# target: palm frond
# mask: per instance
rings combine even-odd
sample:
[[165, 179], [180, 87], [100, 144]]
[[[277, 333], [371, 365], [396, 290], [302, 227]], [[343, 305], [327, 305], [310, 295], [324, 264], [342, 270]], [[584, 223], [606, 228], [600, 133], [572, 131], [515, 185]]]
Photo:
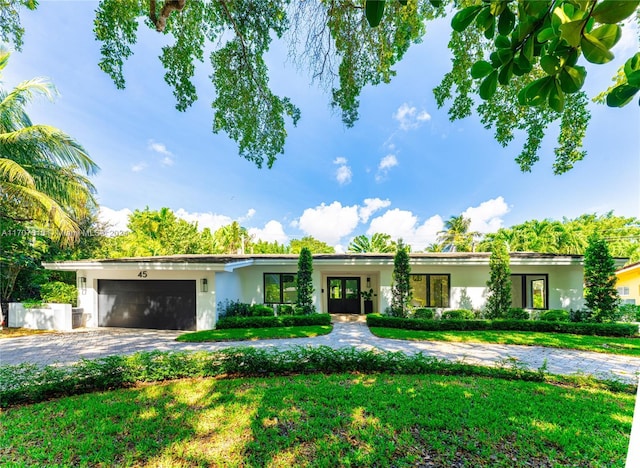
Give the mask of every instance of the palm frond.
[[10, 159], [0, 158], [0, 188], [5, 181], [31, 187], [35, 187], [35, 183], [31, 174], [20, 164]]
[[32, 125], [32, 126], [0, 134], [0, 156], [24, 162], [36, 163], [45, 161], [62, 166], [74, 165], [80, 168], [88, 175], [95, 175], [100, 168], [91, 159], [84, 148], [67, 134], [54, 127], [46, 125]]

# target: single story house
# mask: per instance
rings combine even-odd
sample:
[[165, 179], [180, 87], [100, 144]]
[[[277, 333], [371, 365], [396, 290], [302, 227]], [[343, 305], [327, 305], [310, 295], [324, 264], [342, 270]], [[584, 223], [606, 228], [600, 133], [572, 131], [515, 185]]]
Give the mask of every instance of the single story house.
[[[121, 327], [190, 330], [214, 329], [218, 316], [218, 304], [226, 300], [273, 305], [295, 303], [298, 255], [173, 255], [169, 256], [57, 262], [44, 264], [47, 269], [76, 271], [79, 295], [78, 306], [84, 309], [89, 327]], [[382, 312], [390, 304], [394, 254], [347, 254], [317, 254], [313, 256], [314, 307], [320, 312], [360, 314], [364, 312], [364, 302], [360, 292], [373, 290], [373, 312]], [[414, 305], [423, 307], [480, 309], [485, 305], [489, 275], [489, 253], [455, 253], [410, 253], [411, 278]], [[583, 306], [583, 256], [518, 252], [510, 254], [513, 306], [531, 309], [576, 309]], [[617, 265], [621, 267], [626, 259], [616, 259]]]
[[621, 300], [623, 304], [633, 304], [640, 305], [640, 261], [623, 267], [616, 271], [617, 280], [616, 285]]

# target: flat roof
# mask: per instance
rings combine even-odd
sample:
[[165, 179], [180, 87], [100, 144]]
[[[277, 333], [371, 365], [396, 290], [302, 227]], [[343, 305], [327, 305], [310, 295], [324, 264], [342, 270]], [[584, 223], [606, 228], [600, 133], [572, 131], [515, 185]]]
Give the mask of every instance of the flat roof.
[[[299, 254], [239, 254], [235, 255], [183, 254], [175, 255], [140, 257], [129, 257], [109, 259], [91, 259], [44, 263], [45, 268], [59, 270], [100, 269], [120, 266], [127, 268], [156, 265], [160, 268], [187, 270], [191, 264], [196, 269], [206, 269], [231, 271], [238, 268], [254, 265], [292, 264], [298, 260]], [[437, 253], [409, 253], [410, 263], [416, 265], [442, 264], [459, 265], [487, 265], [491, 252], [439, 252]], [[313, 254], [313, 260], [319, 264], [370, 265], [374, 264], [385, 265], [393, 264], [394, 253], [340, 253], [338, 254]], [[527, 252], [512, 252], [509, 257], [514, 265], [553, 265], [582, 264], [584, 257], [579, 255]], [[617, 257], [616, 264], [621, 267], [629, 259]]]

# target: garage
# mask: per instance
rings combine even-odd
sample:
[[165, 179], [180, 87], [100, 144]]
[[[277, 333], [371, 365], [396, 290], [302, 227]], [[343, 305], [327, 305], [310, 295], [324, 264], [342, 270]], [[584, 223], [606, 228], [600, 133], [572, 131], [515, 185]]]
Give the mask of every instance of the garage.
[[98, 280], [98, 326], [103, 327], [113, 327], [182, 330], [196, 330], [196, 280]]

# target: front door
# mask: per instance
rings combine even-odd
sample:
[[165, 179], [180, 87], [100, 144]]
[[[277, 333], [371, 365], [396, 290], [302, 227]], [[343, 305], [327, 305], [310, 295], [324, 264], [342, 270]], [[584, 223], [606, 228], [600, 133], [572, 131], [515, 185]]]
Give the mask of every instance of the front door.
[[329, 293], [328, 300], [328, 305], [329, 313], [358, 314], [361, 312], [360, 290], [360, 278], [348, 277], [328, 277], [328, 289]]

